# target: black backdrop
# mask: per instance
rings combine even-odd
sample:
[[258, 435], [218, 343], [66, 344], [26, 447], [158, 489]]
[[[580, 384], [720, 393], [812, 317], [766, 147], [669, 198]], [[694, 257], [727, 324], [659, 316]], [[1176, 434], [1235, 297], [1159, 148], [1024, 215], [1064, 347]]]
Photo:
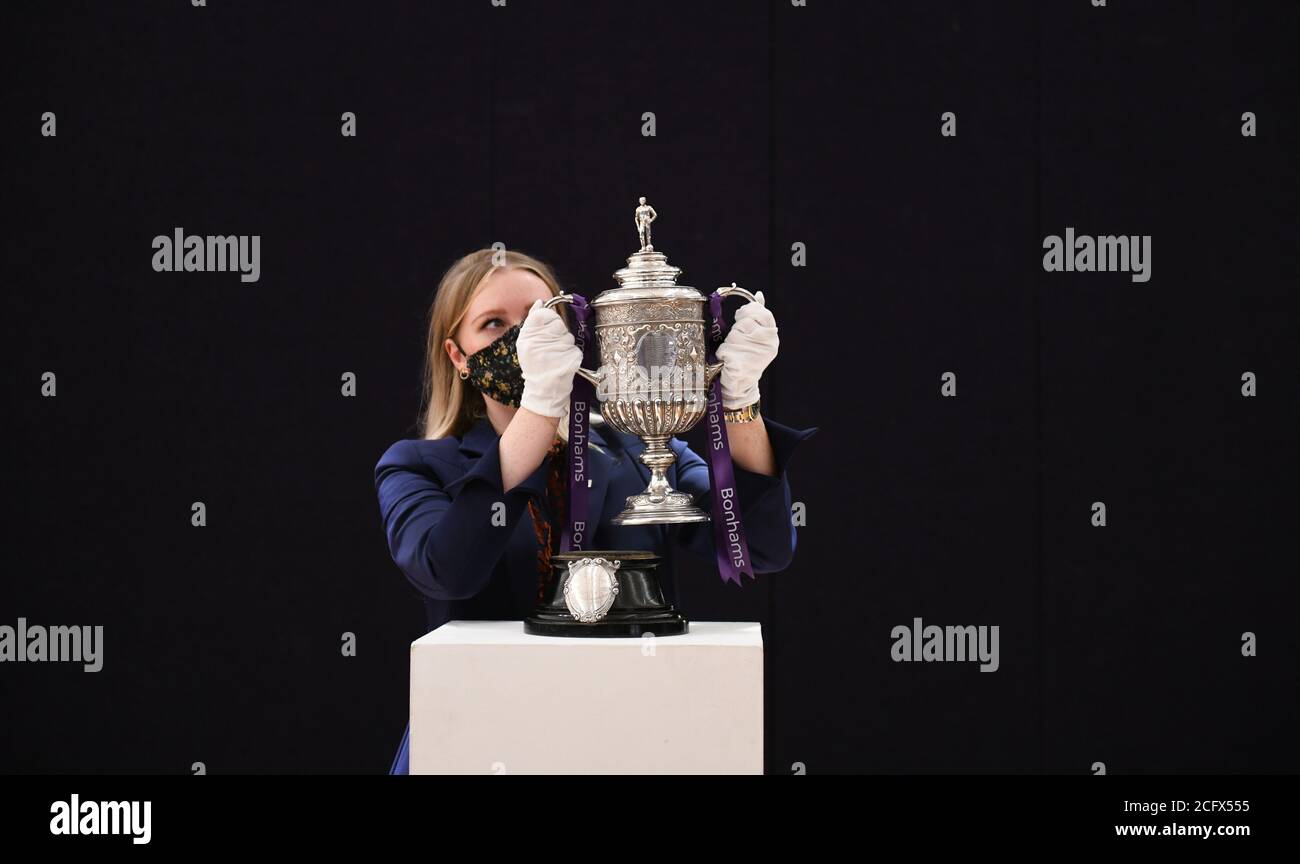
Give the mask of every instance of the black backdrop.
[[[781, 327], [782, 353], [763, 379], [765, 412], [791, 425], [821, 427], [791, 465], [793, 496], [807, 507], [794, 566], [737, 591], [698, 560], [678, 580], [683, 608], [695, 620], [762, 620], [766, 639], [767, 772], [921, 771], [1216, 772], [1300, 770], [1295, 473], [1296, 100], [1295, 17], [1283, 4], [1027, 2], [551, 2], [191, 3], [21, 3], [8, 10], [4, 104], [6, 537], [0, 623], [104, 625], [104, 668], [9, 662], [0, 667], [5, 718], [0, 771], [35, 772], [299, 772], [385, 772], [406, 721], [407, 644], [422, 633], [422, 604], [388, 557], [372, 485], [373, 464], [392, 440], [415, 435], [425, 313], [439, 274], [460, 254], [498, 241], [550, 260], [567, 288], [594, 296], [635, 248], [630, 212], [641, 194], [660, 211], [655, 241], [701, 290], [732, 282], [764, 291]], [[1137, 284], [1121, 273], [1044, 273], [1042, 239], [1069, 226], [1084, 234], [1152, 234], [1152, 280]], [[224, 273], [154, 273], [151, 240], [180, 226], [190, 233], [261, 235], [261, 281]], [[917, 617], [938, 625], [999, 625], [1001, 665], [892, 662], [890, 630]], [[191, 527], [191, 502], [207, 503], [208, 527]], [[340, 135], [342, 112], [356, 112], [357, 137]], [[1108, 526], [1092, 527], [1093, 501], [1107, 503]], [[343, 632], [356, 633], [358, 656], [340, 656]], [[1258, 397], [1240, 395], [1245, 371], [1258, 375]], [[957, 374], [957, 397], [939, 395], [944, 372]], [[957, 137], [940, 136], [944, 111], [957, 115]], [[1243, 632], [1258, 635], [1258, 656], [1242, 657]], [[1257, 114], [1258, 135], [1242, 137], [1242, 112]], [[57, 373], [57, 397], [40, 395], [45, 371]], [[790, 265], [794, 242], [807, 244], [807, 267]], [[45, 111], [57, 115], [57, 137], [40, 135]], [[343, 373], [356, 373], [357, 396], [340, 395]], [[656, 137], [642, 136], [644, 111], [656, 113]]]

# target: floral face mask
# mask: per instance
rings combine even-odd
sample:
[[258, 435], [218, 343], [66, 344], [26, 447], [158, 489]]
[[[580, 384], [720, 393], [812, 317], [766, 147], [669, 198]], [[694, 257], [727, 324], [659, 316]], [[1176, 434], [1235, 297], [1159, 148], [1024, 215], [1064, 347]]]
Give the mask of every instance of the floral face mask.
[[519, 407], [524, 385], [524, 381], [516, 350], [516, 344], [523, 321], [507, 330], [489, 345], [467, 356], [468, 382], [485, 395], [504, 405]]

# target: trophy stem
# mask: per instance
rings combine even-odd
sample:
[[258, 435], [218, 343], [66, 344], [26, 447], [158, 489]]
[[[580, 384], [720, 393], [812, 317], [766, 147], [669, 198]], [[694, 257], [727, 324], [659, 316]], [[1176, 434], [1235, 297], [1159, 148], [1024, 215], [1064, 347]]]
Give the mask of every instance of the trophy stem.
[[648, 436], [643, 439], [647, 445], [639, 459], [651, 470], [651, 479], [644, 494], [648, 495], [650, 502], [658, 504], [666, 501], [672, 490], [665, 473], [676, 459], [675, 455], [667, 445], [668, 436]]
[[676, 455], [667, 444], [671, 436], [663, 435], [642, 436], [646, 446], [639, 459], [650, 469], [651, 479], [643, 493], [627, 497], [627, 508], [611, 521], [616, 525], [669, 524], [710, 521], [710, 515], [694, 505], [692, 495], [674, 490], [667, 479], [667, 471], [676, 460]]

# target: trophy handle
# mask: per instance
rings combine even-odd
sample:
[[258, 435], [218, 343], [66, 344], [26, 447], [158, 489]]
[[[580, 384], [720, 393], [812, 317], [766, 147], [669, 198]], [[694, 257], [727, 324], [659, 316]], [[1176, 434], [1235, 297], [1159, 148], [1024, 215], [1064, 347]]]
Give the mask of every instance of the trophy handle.
[[[734, 295], [741, 296], [751, 303], [758, 302], [756, 296], [745, 289], [738, 287], [735, 282], [728, 286], [719, 287], [716, 292], [724, 299], [729, 296]], [[720, 373], [724, 364], [720, 362], [705, 365], [706, 385], [711, 386], [713, 381]]]
[[[567, 303], [571, 304], [573, 301], [573, 294], [563, 292], [543, 302], [543, 307], [549, 309], [561, 303]], [[603, 377], [602, 373], [594, 372], [582, 367], [578, 367], [577, 374], [595, 386], [599, 386]]]
[[730, 286], [722, 286], [716, 290], [723, 299], [731, 295], [738, 295], [745, 298], [749, 302], [757, 302], [757, 297], [745, 289], [738, 287], [734, 281]]

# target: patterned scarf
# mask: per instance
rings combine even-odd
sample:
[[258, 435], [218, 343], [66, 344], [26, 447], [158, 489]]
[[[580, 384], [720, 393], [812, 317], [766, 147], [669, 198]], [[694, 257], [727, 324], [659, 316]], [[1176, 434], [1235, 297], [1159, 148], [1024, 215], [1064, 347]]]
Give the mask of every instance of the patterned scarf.
[[559, 551], [559, 539], [566, 516], [567, 480], [565, 469], [567, 465], [567, 452], [564, 441], [557, 437], [545, 458], [550, 462], [546, 495], [546, 509], [553, 518], [549, 519], [541, 513], [534, 500], [529, 498], [528, 505], [538, 543], [538, 556], [539, 581], [537, 597], [538, 602], [542, 602], [552, 578], [551, 555]]

